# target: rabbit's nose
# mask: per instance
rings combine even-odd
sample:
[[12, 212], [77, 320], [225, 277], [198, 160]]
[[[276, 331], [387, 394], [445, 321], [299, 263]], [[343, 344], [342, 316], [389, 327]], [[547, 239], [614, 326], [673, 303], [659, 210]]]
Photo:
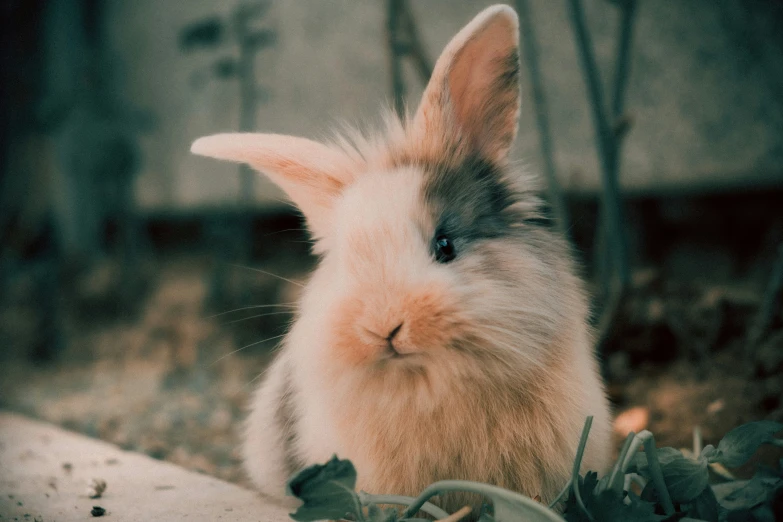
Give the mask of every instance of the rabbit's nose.
[[388, 341], [391, 343], [394, 338], [399, 332], [401, 329], [403, 325], [403, 323], [401, 323], [395, 327], [389, 334], [386, 339]]
[[401, 323], [393, 329], [389, 334], [386, 339], [387, 343], [387, 351], [393, 356], [401, 356], [400, 352], [394, 344], [393, 340], [395, 336], [399, 333], [401, 329], [403, 324]]

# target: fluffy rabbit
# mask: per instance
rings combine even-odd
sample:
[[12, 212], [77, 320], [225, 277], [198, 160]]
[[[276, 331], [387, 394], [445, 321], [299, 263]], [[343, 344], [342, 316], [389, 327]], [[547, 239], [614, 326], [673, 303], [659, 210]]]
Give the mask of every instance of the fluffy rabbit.
[[[301, 296], [298, 316], [252, 402], [244, 446], [245, 467], [257, 487], [269, 496], [284, 497], [286, 480], [303, 466], [324, 462], [335, 454], [356, 464], [359, 488], [372, 493], [415, 495], [432, 482], [443, 479], [467, 479], [499, 485], [550, 502], [568, 479], [585, 416], [595, 417], [582, 469], [603, 470], [610, 456], [610, 416], [591, 343], [587, 299], [564, 241], [541, 223], [532, 177], [509, 167], [508, 152], [515, 139], [520, 107], [518, 19], [511, 7], [496, 5], [483, 11], [454, 37], [440, 56], [415, 116], [402, 120], [389, 115], [384, 135], [368, 138], [356, 134], [327, 145], [301, 138], [270, 134], [222, 134], [198, 139], [191, 148], [195, 154], [246, 163], [266, 174], [283, 189], [305, 216], [320, 262]], [[443, 499], [444, 507], [456, 508], [457, 499]]]

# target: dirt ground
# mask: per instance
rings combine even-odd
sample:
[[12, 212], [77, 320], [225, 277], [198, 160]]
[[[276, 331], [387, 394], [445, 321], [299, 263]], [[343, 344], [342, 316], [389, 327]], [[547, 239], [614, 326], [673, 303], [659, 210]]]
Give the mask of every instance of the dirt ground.
[[[64, 342], [49, 362], [33, 361], [30, 356], [41, 330], [41, 307], [32, 272], [16, 278], [7, 290], [0, 313], [0, 341], [4, 347], [0, 359], [0, 407], [25, 413], [151, 456], [241, 484], [247, 483], [240, 466], [239, 437], [247, 400], [292, 318], [292, 305], [299, 289], [297, 283], [313, 265], [302, 243], [287, 252], [272, 254], [248, 267], [215, 261], [215, 255], [177, 254], [146, 261], [132, 304], [123, 304], [121, 266], [108, 260], [73, 278], [57, 301]], [[636, 408], [635, 429], [647, 428], [655, 434], [659, 445], [691, 447], [693, 427], [700, 426], [706, 443], [716, 443], [726, 431], [744, 422], [762, 419], [783, 420], [783, 323], [779, 310], [761, 344], [749, 348], [746, 337], [763, 295], [764, 274], [746, 281], [718, 282], [674, 275], [661, 268], [635, 271], [632, 290], [623, 305], [602, 354], [609, 392], [618, 414]], [[265, 272], [291, 279], [288, 283]]]

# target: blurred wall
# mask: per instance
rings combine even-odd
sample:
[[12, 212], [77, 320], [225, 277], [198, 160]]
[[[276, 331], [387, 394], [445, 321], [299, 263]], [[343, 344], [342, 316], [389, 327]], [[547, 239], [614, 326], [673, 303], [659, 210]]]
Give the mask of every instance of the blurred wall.
[[[718, 190], [741, 186], [780, 185], [783, 180], [783, 121], [781, 37], [775, 28], [782, 18], [768, 15], [775, 3], [749, 2], [744, 10], [738, 1], [690, 0], [686, 2], [640, 0], [626, 106], [634, 122], [623, 148], [622, 184], [627, 190], [644, 192], [673, 189]], [[120, 59], [122, 96], [153, 113], [156, 123], [142, 139], [145, 168], [135, 183], [140, 204], [146, 208], [210, 206], [238, 201], [239, 182], [236, 167], [188, 155], [189, 142], [201, 135], [239, 129], [237, 81], [213, 79], [194, 87], [194, 78], [219, 56], [237, 54], [232, 44], [213, 50], [183, 53], [178, 44], [178, 33], [187, 24], [209, 15], [229, 16], [238, 0], [107, 0], [107, 32], [112, 53]], [[257, 113], [257, 130], [317, 137], [327, 135], [335, 124], [374, 122], [380, 106], [390, 99], [384, 1], [274, 1], [264, 23], [278, 32], [277, 44], [257, 54], [258, 81], [270, 94]], [[598, 185], [598, 166], [586, 93], [564, 2], [531, 0], [552, 118], [558, 170], [562, 184], [570, 191], [594, 191]], [[433, 61], [450, 37], [489, 1], [428, 0], [411, 2], [429, 55]], [[610, 1], [585, 2], [597, 54], [605, 79], [611, 78], [617, 18]], [[523, 66], [523, 112], [515, 155], [537, 172], [541, 163], [527, 77]], [[282, 194], [260, 177], [255, 190], [259, 204], [278, 204]], [[415, 107], [421, 88], [412, 70], [407, 70], [412, 101]]]

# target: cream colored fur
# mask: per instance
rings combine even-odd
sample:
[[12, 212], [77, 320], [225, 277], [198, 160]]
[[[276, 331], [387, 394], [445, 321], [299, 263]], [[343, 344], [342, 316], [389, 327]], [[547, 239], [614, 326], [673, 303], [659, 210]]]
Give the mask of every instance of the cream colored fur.
[[[270, 134], [221, 135], [200, 139], [192, 146], [195, 153], [248, 163], [270, 175], [303, 211], [322, 257], [301, 298], [298, 317], [252, 402], [243, 450], [249, 478], [267, 495], [282, 498], [292, 462], [307, 465], [324, 462], [335, 454], [356, 464], [360, 488], [373, 493], [416, 495], [431, 482], [443, 479], [468, 479], [492, 483], [550, 501], [567, 481], [585, 416], [595, 417], [582, 469], [603, 470], [610, 456], [610, 422], [608, 406], [592, 349], [586, 298], [562, 240], [520, 221], [508, 239], [489, 240], [450, 263], [435, 263], [430, 246], [438, 225], [437, 211], [426, 203], [431, 163], [455, 169], [475, 154], [504, 169], [509, 182], [523, 187], [529, 177], [511, 172], [505, 164], [515, 134], [519, 109], [519, 85], [512, 66], [517, 57], [518, 29], [516, 14], [506, 6], [494, 6], [482, 12], [453, 39], [439, 60], [415, 118], [405, 122], [391, 118], [384, 139], [355, 136], [332, 145]], [[521, 214], [535, 207], [535, 200], [521, 196], [514, 206]], [[392, 357], [385, 337], [400, 323]], [[445, 507], [456, 508], [465, 499], [444, 499]]]

